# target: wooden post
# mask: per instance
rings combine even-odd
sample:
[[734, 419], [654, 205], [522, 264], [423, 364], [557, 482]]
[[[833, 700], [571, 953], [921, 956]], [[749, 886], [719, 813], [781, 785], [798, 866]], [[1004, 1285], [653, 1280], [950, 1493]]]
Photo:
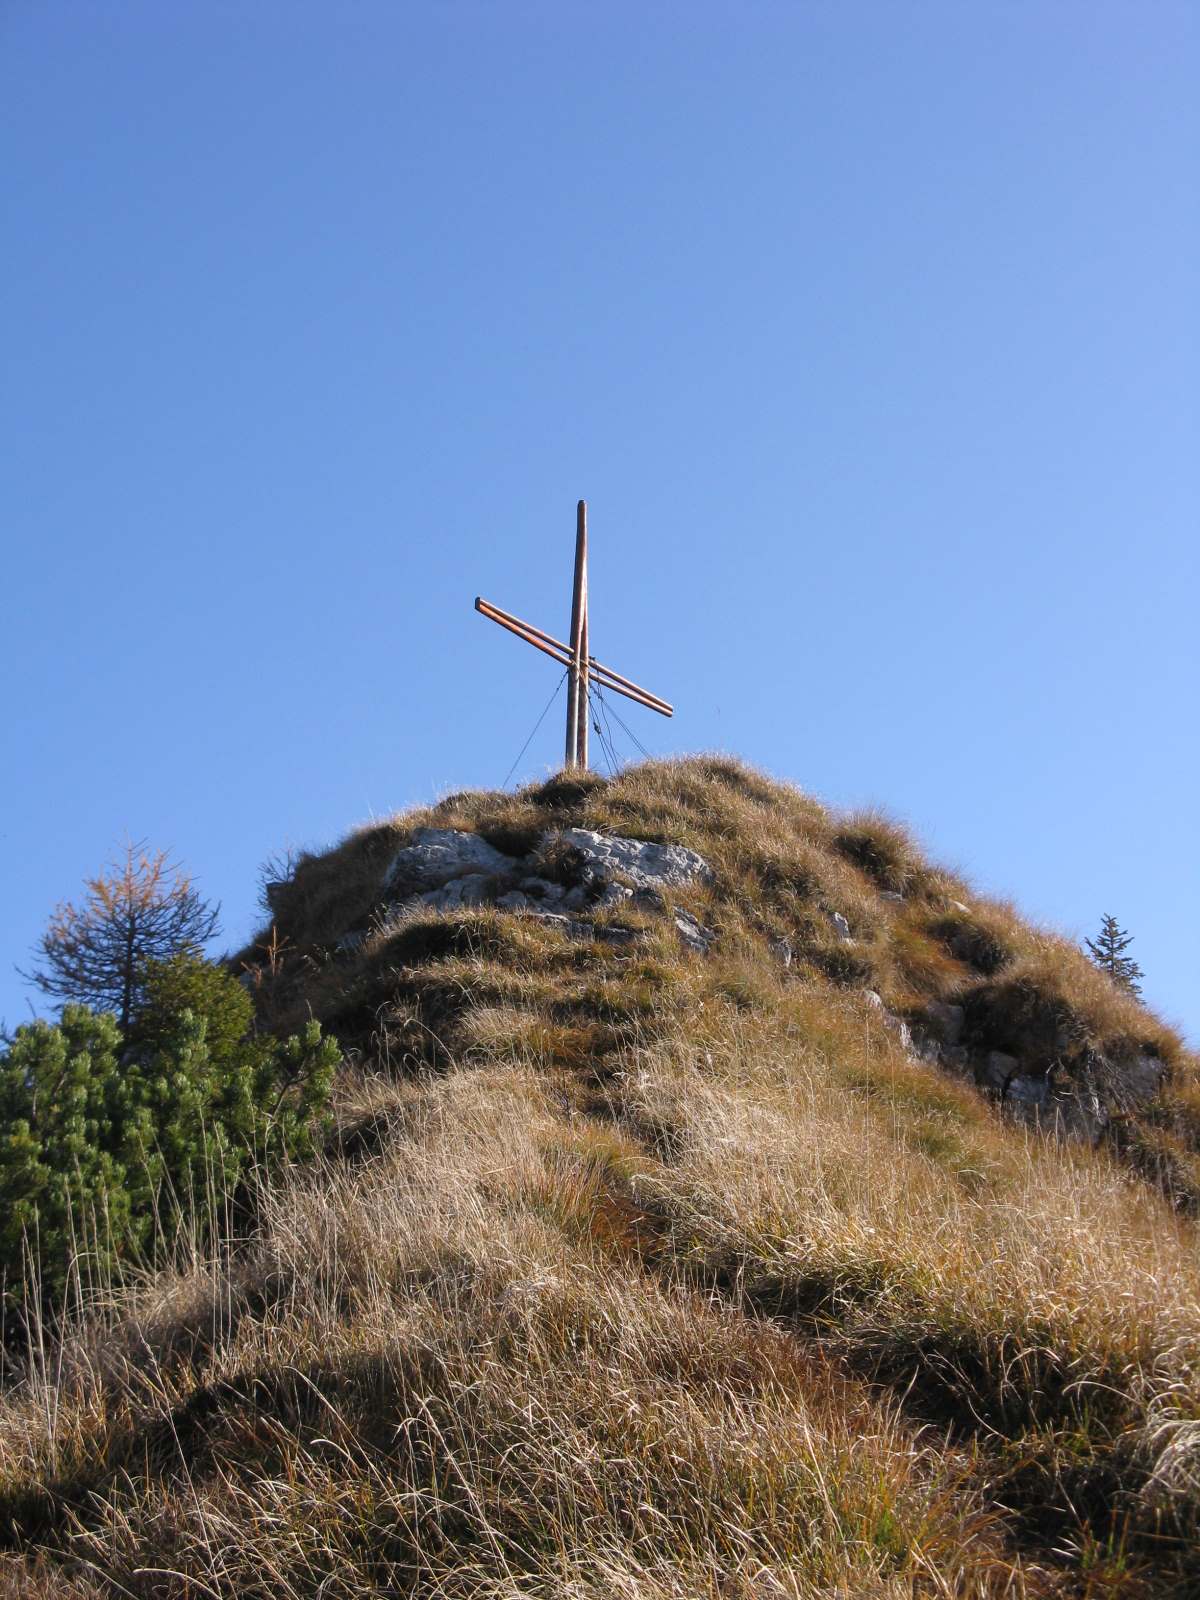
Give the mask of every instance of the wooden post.
[[571, 664], [569, 668], [565, 754], [565, 766], [571, 770], [579, 765], [580, 743], [581, 673], [586, 670], [586, 657], [583, 652], [583, 635], [586, 618], [586, 583], [587, 537], [586, 502], [579, 500], [577, 508], [577, 529], [570, 640]]
[[578, 688], [578, 728], [577, 767], [587, 772], [589, 765], [590, 701], [588, 582], [585, 545], [585, 561], [583, 581], [582, 614]]

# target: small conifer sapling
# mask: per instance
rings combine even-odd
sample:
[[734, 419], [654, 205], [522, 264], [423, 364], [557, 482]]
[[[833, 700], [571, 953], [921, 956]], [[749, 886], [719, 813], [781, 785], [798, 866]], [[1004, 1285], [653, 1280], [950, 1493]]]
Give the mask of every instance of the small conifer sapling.
[[1139, 965], [1124, 952], [1133, 941], [1131, 934], [1120, 928], [1114, 916], [1105, 913], [1097, 940], [1085, 939], [1087, 948], [1095, 964], [1109, 975], [1115, 984], [1133, 995], [1140, 995], [1141, 988], [1137, 980], [1144, 975]]

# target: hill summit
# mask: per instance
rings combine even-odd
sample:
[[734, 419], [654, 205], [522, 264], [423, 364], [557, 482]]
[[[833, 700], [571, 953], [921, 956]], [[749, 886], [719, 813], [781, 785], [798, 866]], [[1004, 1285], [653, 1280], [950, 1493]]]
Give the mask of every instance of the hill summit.
[[217, 1259], [185, 1263], [119, 1295], [1, 1403], [0, 1506], [12, 1593], [163, 1596], [739, 1597], [1193, 1595], [1200, 1584], [1200, 1283], [1193, 1218], [1200, 1203], [1200, 1095], [1195, 1064], [1175, 1034], [1066, 942], [926, 861], [904, 830], [880, 814], [843, 816], [733, 760], [648, 762], [610, 779], [570, 773], [513, 794], [468, 792], [357, 831], [329, 853], [302, 856], [267, 892], [272, 924], [235, 959], [264, 1029], [284, 1034], [314, 1015], [346, 1051], [327, 1149], [263, 1189], [252, 1226]]

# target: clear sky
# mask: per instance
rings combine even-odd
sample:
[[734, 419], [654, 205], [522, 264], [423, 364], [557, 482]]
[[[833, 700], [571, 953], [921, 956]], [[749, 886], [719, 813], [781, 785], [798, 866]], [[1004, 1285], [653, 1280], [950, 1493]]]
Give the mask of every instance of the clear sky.
[[[280, 847], [328, 844], [358, 822], [457, 787], [499, 785], [554, 685], [555, 667], [472, 612], [477, 592], [557, 633], [567, 628], [575, 500], [590, 501], [594, 652], [678, 704], [672, 723], [619, 702], [625, 720], [653, 753], [724, 748], [839, 805], [878, 803], [911, 822], [932, 852], [1040, 919], [1080, 935], [1111, 910], [1134, 932], [1149, 999], [1200, 1037], [1200, 895], [1195, 620], [1200, 499], [1200, 6], [1165, 1], [601, 4], [0, 0], [0, 186], [4, 216], [0, 430], [3, 554], [0, 1013], [11, 1026], [29, 1013], [22, 964], [47, 915], [127, 834], [171, 847], [222, 905], [228, 946], [252, 930], [258, 863]], [[557, 711], [536, 736], [516, 776], [543, 774], [562, 753]]]

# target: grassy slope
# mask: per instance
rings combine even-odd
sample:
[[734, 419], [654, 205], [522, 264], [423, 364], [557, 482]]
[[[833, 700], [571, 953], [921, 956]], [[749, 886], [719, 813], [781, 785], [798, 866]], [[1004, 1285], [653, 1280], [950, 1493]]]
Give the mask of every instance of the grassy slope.
[[[559, 781], [514, 797], [472, 793], [356, 834], [276, 891], [276, 926], [247, 952], [265, 1021], [285, 1028], [311, 1008], [353, 1046], [328, 1156], [263, 1197], [258, 1235], [221, 1261], [178, 1268], [122, 1294], [0, 1404], [0, 1579], [12, 1594], [602, 1596], [1171, 1595], [1198, 1592], [1200, 1281], [1195, 1234], [1197, 1094], [1194, 1064], [1158, 1020], [1113, 992], [1076, 950], [927, 865], [900, 831], [879, 817], [844, 819], [727, 761], [634, 768], [613, 783]], [[710, 958], [682, 955], [670, 926], [648, 914], [636, 948], [573, 944], [531, 919], [485, 911], [389, 924], [378, 915], [380, 873], [414, 827], [474, 827], [508, 851], [533, 849], [548, 828], [582, 825], [695, 846], [716, 868], [716, 885], [677, 896], [721, 937]], [[1149, 1052], [1169, 1066], [1163, 1096], [1118, 1120], [1105, 1148], [1055, 1144], [1004, 1121], [973, 1087], [907, 1058], [863, 987], [914, 1019], [936, 998], [964, 1005], [970, 1040], [1072, 1071]], [[786, 972], [767, 947], [784, 935], [797, 953]], [[847, 918], [856, 942], [840, 943], [827, 913]], [[350, 955], [334, 947], [353, 928], [367, 935]], [[552, 847], [545, 870], [570, 870]]]

